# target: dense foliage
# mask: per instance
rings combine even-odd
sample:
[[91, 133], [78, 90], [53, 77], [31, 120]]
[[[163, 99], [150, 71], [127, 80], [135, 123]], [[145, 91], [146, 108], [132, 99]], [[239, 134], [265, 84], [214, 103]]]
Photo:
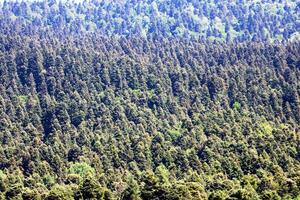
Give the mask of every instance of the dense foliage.
[[[158, 1], [93, 1], [80, 4], [70, 3], [63, 4], [54, 1], [26, 3], [4, 3], [0, 16], [0, 199], [112, 199], [137, 200], [168, 199], [172, 200], [191, 199], [232, 199], [250, 200], [255, 199], [299, 199], [300, 189], [300, 45], [296, 38], [299, 33], [299, 4], [294, 1], [220, 1]], [[201, 32], [205, 20], [208, 26]]]
[[272, 41], [293, 40], [300, 37], [300, 3], [296, 0], [257, 0], [253, 1], [241, 0], [236, 1], [226, 0], [129, 0], [111, 1], [113, 0], [100, 0], [84, 1], [81, 3], [72, 3], [68, 1], [64, 3], [54, 0], [37, 2], [30, 4], [25, 1], [12, 3], [5, 0], [2, 10], [1, 15], [2, 20], [8, 20], [12, 23], [30, 25], [45, 29], [52, 28], [70, 33], [87, 32], [97, 32], [107, 36], [134, 36], [139, 35], [143, 37], [154, 33], [168, 37], [173, 36], [177, 37], [194, 38], [202, 37], [210, 40], [227, 41]]

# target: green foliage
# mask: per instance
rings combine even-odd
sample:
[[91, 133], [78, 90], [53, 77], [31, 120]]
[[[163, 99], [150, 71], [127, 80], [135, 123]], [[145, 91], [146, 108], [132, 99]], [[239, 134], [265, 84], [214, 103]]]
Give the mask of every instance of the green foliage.
[[147, 199], [186, 200], [213, 199], [299, 199], [300, 188], [299, 143], [300, 118], [299, 67], [300, 53], [298, 38], [299, 6], [295, 0], [283, 1], [273, 0], [255, 1], [194, 1], [188, 0], [114, 1], [90, 0], [81, 3], [47, 0], [42, 2], [34, 1], [4, 1], [0, 9], [0, 199], [131, 199], [136, 200]]
[[178, 138], [181, 134], [181, 131], [177, 129], [169, 129], [168, 132], [169, 135], [170, 133], [170, 136], [174, 139]]
[[260, 124], [260, 128], [261, 128], [263, 134], [266, 135], [271, 135], [273, 130], [273, 126], [268, 122], [264, 122]]
[[56, 185], [51, 188], [50, 192], [46, 198], [46, 200], [70, 200], [74, 199], [73, 196], [73, 191], [69, 188], [71, 187], [60, 185]]
[[236, 100], [232, 106], [233, 109], [238, 110], [241, 108], [241, 104], [238, 102]]
[[104, 200], [105, 194], [103, 190], [99, 184], [92, 178], [94, 177], [87, 177], [83, 182], [81, 186], [80, 191], [82, 195], [83, 199], [99, 199]]
[[[273, 42], [277, 39], [282, 40], [299, 41], [299, 31], [297, 31], [297, 22], [299, 19], [296, 1], [289, 1], [289, 3], [278, 1], [251, 1], [235, 2], [218, 0], [211, 2], [204, 1], [200, 2], [181, 1], [183, 2], [171, 1], [166, 2], [157, 0], [149, 2], [139, 2], [136, 4], [130, 1], [121, 2], [115, 1], [109, 3], [105, 2], [100, 3], [96, 0], [86, 2], [82, 5], [75, 2], [70, 2], [66, 5], [63, 3], [48, 1], [43, 4], [37, 2], [25, 3], [12, 3], [8, 2], [1, 8], [8, 12], [3, 13], [2, 18], [7, 19], [12, 23], [17, 21], [22, 22], [25, 26], [29, 24], [36, 27], [42, 26], [59, 31], [63, 27], [72, 33], [84, 32], [85, 33], [100, 33], [116, 37], [137, 35], [142, 38], [146, 38], [153, 33], [176, 37], [192, 37], [197, 38], [204, 36], [210, 40], [219, 41], [225, 41], [226, 36], [230, 34], [232, 38], [237, 41], [245, 41], [260, 40]], [[125, 8], [130, 8], [130, 12], [120, 12]], [[42, 23], [34, 23], [37, 19]], [[254, 17], [255, 12], [260, 17]], [[109, 17], [103, 13], [110, 13]], [[285, 16], [289, 15], [289, 21]], [[46, 14], [43, 10], [48, 9]], [[61, 16], [63, 19], [57, 21]], [[244, 22], [249, 23], [244, 26]], [[273, 25], [271, 27], [268, 22]]]
[[105, 96], [105, 92], [103, 91], [99, 93], [98, 93], [97, 97], [98, 96], [101, 98]]
[[174, 141], [175, 140], [182, 135], [182, 131], [183, 131], [181, 128], [181, 123], [179, 123], [177, 124], [170, 129], [167, 130], [167, 132], [171, 137]]
[[6, 190], [7, 182], [7, 176], [4, 174], [2, 170], [0, 170], [0, 192], [4, 192]]
[[132, 90], [132, 93], [138, 96], [140, 96], [142, 93], [143, 92], [139, 89], [136, 89]]
[[278, 195], [276, 191], [267, 190], [266, 192], [265, 190], [261, 196], [261, 199], [278, 200], [279, 200], [281, 199], [279, 195]]
[[68, 170], [68, 173], [71, 174], [77, 174], [81, 176], [83, 178], [84, 178], [91, 175], [92, 176], [96, 175], [95, 174], [95, 169], [90, 166], [89, 164], [83, 162], [81, 163], [75, 163], [71, 164], [71, 165]]
[[22, 104], [24, 105], [28, 100], [28, 96], [24, 95], [21, 95], [17, 96], [18, 101]]
[[155, 173], [159, 179], [159, 181], [163, 184], [169, 185], [170, 184], [169, 179], [170, 173], [168, 169], [162, 164], [160, 165], [156, 168]]
[[215, 191], [214, 191], [209, 195], [208, 199], [211, 200], [223, 200], [228, 198], [228, 196], [226, 192], [225, 191], [217, 190]]
[[135, 180], [133, 176], [130, 176], [127, 181], [127, 187], [123, 192], [121, 196], [121, 199], [126, 200], [141, 200], [140, 195], [140, 191], [141, 193], [139, 183]]
[[51, 188], [55, 183], [55, 181], [54, 177], [48, 174], [44, 176], [43, 179], [44, 184], [47, 188]]
[[40, 200], [42, 199], [41, 195], [37, 190], [33, 190], [28, 188], [25, 188], [22, 192], [22, 196], [23, 200]]
[[21, 184], [18, 183], [11, 185], [10, 188], [9, 187], [5, 194], [5, 198], [8, 199], [21, 200], [22, 198], [22, 192], [23, 186]]

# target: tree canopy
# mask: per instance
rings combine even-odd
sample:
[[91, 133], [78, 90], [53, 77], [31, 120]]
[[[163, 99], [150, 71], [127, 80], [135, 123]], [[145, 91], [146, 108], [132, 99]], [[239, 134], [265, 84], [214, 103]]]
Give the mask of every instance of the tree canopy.
[[300, 199], [300, 64], [299, 21], [299, 2], [291, 1], [222, 1], [166, 0], [84, 1], [80, 3], [50, 0], [29, 2], [4, 2], [0, 11], [0, 199], [121, 199], [125, 200], [158, 199], [176, 200], [187, 199], [231, 199], [251, 200], [256, 199]]

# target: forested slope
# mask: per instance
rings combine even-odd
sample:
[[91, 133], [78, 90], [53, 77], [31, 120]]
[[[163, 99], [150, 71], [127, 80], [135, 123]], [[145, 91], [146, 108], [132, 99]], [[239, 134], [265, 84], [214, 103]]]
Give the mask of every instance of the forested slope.
[[[252, 23], [248, 26], [255, 28], [246, 37], [240, 28], [241, 36], [225, 40], [228, 34], [211, 37], [205, 32], [193, 36], [190, 32], [180, 35], [169, 30], [165, 33], [161, 26], [153, 32], [136, 32], [128, 26], [123, 31], [116, 23], [118, 12], [122, 16], [122, 4], [115, 2], [108, 4], [99, 1], [81, 4], [64, 4], [53, 1], [37, 3], [4, 3], [0, 17], [0, 193], [0, 199], [152, 199], [296, 199], [300, 192], [300, 45], [295, 35], [299, 34], [299, 4], [292, 1], [288, 3], [266, 1], [254, 5], [267, 4], [276, 8], [285, 8], [278, 11], [278, 24], [288, 32], [279, 39], [274, 26], [267, 26], [268, 11], [259, 14], [255, 21], [268, 29], [269, 37], [265, 38]], [[193, 1], [149, 1], [144, 2], [124, 1], [125, 5], [157, 5], [161, 13], [162, 5], [168, 5], [166, 11], [184, 13], [181, 8], [198, 3]], [[237, 10], [252, 8], [248, 2], [232, 3], [226, 1], [216, 14], [222, 16], [223, 7], [231, 5], [230, 12], [237, 6]], [[87, 29], [88, 24], [101, 15], [108, 26], [100, 26], [92, 31]], [[183, 13], [177, 23], [190, 24]], [[107, 19], [96, 11], [104, 9], [109, 13]], [[211, 1], [208, 5], [221, 6], [221, 1]], [[84, 23], [78, 22], [84, 29], [79, 29], [74, 23], [80, 18]], [[206, 15], [213, 15], [208, 10]], [[69, 21], [68, 14], [73, 16]], [[240, 24], [247, 20], [241, 19]], [[172, 26], [166, 22], [166, 27]]]
[[123, 0], [119, 1], [109, 0], [100, 0], [84, 1], [81, 3], [73, 3], [70, 1], [63, 2], [54, 0], [40, 1], [33, 3], [26, 3], [26, 1], [16, 2], [12, 2], [5, 0], [1, 12], [1, 18], [6, 21], [9, 19], [10, 23], [30, 25], [41, 28], [44, 30], [53, 29], [63, 31], [66, 33], [73, 33], [96, 32], [106, 36], [139, 36], [146, 37], [154, 33], [166, 37], [203, 38], [207, 40], [230, 41], [282, 41], [300, 39], [300, 3], [296, 0], [258, 0], [252, 1], [240, 0], [236, 1], [226, 0], [148, 0], [141, 1], [137, 0]]

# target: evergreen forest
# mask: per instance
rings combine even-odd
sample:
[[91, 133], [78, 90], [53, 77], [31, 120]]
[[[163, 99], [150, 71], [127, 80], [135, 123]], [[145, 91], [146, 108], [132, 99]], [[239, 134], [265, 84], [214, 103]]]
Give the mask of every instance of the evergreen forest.
[[50, 0], [14, 1], [5, 0], [0, 3], [0, 200], [212, 200], [300, 200], [300, 2], [296, 0], [96, 0], [70, 1]]

